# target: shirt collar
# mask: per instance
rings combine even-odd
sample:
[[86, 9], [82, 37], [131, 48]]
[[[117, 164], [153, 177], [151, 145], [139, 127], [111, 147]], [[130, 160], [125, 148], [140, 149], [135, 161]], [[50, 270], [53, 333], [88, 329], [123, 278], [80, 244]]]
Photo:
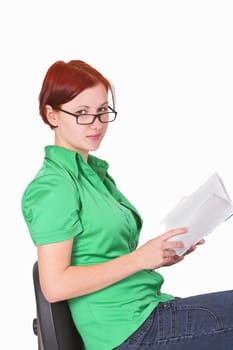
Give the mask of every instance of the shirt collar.
[[69, 171], [70, 171], [78, 176], [78, 172], [79, 166], [86, 168], [90, 170], [92, 169], [103, 181], [109, 167], [108, 163], [101, 159], [89, 154], [88, 157], [87, 164], [84, 160], [83, 156], [79, 153], [60, 146], [49, 145], [45, 147], [45, 159], [47, 158], [59, 163]]

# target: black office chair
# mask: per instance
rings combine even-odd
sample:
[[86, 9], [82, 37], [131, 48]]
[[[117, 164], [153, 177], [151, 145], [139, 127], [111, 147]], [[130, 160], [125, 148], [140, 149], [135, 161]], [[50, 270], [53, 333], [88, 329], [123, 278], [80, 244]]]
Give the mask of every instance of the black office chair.
[[69, 308], [67, 302], [63, 301], [54, 303], [49, 303], [45, 298], [41, 290], [39, 279], [38, 263], [35, 261], [33, 268], [33, 278], [36, 302], [36, 307], [37, 317], [33, 321], [33, 332], [37, 335], [38, 339], [38, 350], [84, 350], [84, 346], [81, 337], [78, 332], [73, 322]]

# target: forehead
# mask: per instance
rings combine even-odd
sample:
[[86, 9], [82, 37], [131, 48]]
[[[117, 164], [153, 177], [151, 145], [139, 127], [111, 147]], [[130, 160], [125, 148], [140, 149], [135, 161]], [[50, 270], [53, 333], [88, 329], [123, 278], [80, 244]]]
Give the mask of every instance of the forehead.
[[106, 102], [107, 102], [108, 94], [104, 85], [103, 84], [99, 84], [95, 86], [84, 90], [79, 94], [72, 100], [68, 102], [76, 105], [92, 107], [98, 106]]

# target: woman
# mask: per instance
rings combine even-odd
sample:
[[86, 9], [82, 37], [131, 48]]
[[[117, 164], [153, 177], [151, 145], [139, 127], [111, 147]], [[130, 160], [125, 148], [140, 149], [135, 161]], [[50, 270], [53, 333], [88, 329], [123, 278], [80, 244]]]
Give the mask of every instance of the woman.
[[[75, 59], [67, 63], [60, 61], [54, 63], [49, 69], [44, 79], [39, 98], [40, 114], [44, 122], [50, 126], [54, 133], [54, 145], [45, 147], [45, 158], [40, 170], [27, 187], [23, 195], [22, 202], [23, 214], [33, 241], [37, 248], [40, 279], [44, 295], [51, 303], [67, 299], [74, 321], [82, 337], [87, 350], [134, 349], [212, 349], [222, 349], [227, 350], [233, 348], [233, 291], [212, 294], [182, 299], [164, 293], [160, 290], [164, 279], [155, 269], [180, 262], [184, 258], [176, 255], [175, 248], [183, 246], [181, 242], [167, 241], [176, 234], [186, 234], [187, 228], [176, 228], [150, 240], [141, 247], [137, 247], [142, 220], [137, 210], [118, 189], [113, 179], [108, 172], [108, 163], [89, 154], [98, 149], [110, 123], [117, 117], [112, 86], [106, 78], [87, 63]], [[188, 252], [195, 250], [195, 245]]]

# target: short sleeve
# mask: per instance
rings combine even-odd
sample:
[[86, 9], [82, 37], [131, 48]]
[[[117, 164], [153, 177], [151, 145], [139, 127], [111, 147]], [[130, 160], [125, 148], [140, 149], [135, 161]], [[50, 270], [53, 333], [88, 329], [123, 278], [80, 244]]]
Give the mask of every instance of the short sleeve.
[[40, 245], [54, 243], [69, 239], [76, 236], [82, 232], [82, 227], [79, 214], [80, 210], [80, 200], [78, 191], [76, 185], [71, 179], [58, 175], [49, 174], [47, 175], [35, 178], [28, 186], [25, 191], [22, 198], [22, 211], [32, 239], [35, 245]]

